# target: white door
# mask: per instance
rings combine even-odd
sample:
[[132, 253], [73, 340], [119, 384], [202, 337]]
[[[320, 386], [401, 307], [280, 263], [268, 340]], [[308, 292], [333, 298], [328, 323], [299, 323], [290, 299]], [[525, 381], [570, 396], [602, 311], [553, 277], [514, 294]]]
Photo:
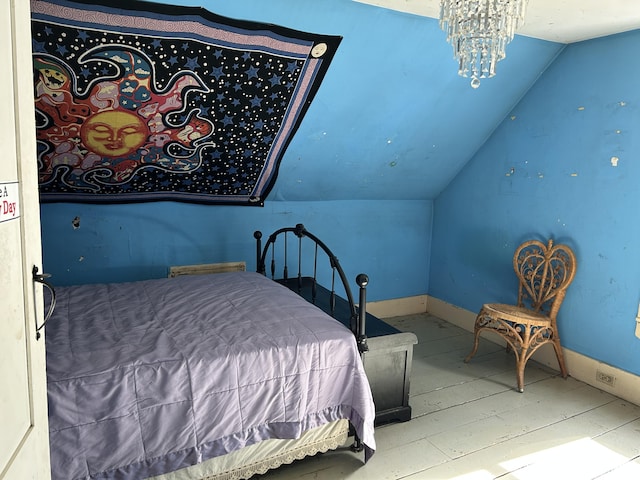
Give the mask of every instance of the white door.
[[42, 287], [33, 285], [32, 268], [36, 265], [41, 271], [41, 252], [32, 76], [29, 2], [24, 0], [1, 0], [0, 5], [0, 155], [0, 480], [50, 479], [48, 436], [44, 335], [36, 341], [36, 317], [41, 324], [43, 318]]

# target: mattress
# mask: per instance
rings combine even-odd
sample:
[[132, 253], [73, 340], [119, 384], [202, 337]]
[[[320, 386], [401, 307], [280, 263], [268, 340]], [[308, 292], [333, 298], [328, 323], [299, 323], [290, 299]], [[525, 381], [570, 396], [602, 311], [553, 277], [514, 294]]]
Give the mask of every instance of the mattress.
[[271, 439], [296, 439], [310, 429], [341, 419], [348, 419], [365, 445], [367, 459], [375, 449], [373, 425], [375, 408], [353, 334], [345, 327], [280, 284], [252, 271], [211, 275], [199, 275], [116, 284], [101, 284], [57, 288], [56, 309], [46, 328], [51, 458], [53, 479], [120, 478], [140, 479], [180, 469]]

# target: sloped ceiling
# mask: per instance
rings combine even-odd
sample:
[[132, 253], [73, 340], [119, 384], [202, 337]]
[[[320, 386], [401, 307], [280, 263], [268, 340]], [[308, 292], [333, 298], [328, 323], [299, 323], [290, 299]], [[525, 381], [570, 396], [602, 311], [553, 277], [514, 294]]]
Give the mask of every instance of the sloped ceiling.
[[[465, 165], [565, 47], [563, 42], [518, 35], [508, 47], [506, 59], [499, 63], [495, 78], [483, 80], [479, 89], [471, 89], [468, 79], [459, 77], [451, 49], [435, 18], [387, 9], [351, 0], [271, 0], [239, 0], [232, 2], [201, 0], [202, 6], [221, 15], [273, 23], [310, 32], [342, 35], [343, 40], [319, 91], [283, 159], [277, 181], [268, 200], [304, 201], [319, 200], [430, 200], [435, 198]], [[588, 4], [597, 0], [572, 0], [565, 2], [550, 0], [530, 0], [530, 8], [535, 13], [535, 4], [543, 2], [556, 9], [555, 3]], [[417, 4], [418, 0], [383, 0], [396, 4]], [[636, 2], [612, 0], [606, 6], [629, 4], [640, 5]], [[424, 0], [420, 4], [437, 8], [438, 0]], [[551, 32], [555, 30], [553, 21], [545, 26]], [[576, 10], [586, 15], [587, 9]]]
[[[457, 76], [457, 65], [437, 20], [346, 1], [323, 2], [311, 7], [311, 2], [303, 2], [311, 11], [296, 16], [294, 27], [341, 34], [344, 39], [320, 90], [285, 157], [271, 199], [296, 201], [313, 200], [375, 199], [390, 200], [432, 200], [441, 192], [472, 157], [563, 48], [563, 44], [518, 36], [509, 46], [507, 58], [500, 63], [496, 77], [482, 81], [480, 88], [473, 90], [468, 79]], [[329, 16], [325, 11], [330, 8], [334, 11]]]

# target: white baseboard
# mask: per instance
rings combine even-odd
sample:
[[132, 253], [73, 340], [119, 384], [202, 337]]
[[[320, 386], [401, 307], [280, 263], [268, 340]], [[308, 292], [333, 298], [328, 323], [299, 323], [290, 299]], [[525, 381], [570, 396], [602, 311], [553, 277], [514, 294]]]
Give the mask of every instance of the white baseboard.
[[389, 318], [397, 316], [408, 315], [419, 313], [425, 313], [427, 310], [427, 295], [421, 295], [417, 296], [374, 302], [367, 302], [367, 311], [375, 316], [382, 318]]
[[[576, 379], [640, 406], [640, 377], [625, 371], [598, 361], [569, 349], [563, 348], [566, 365], [570, 376]], [[431, 314], [469, 331], [473, 332], [474, 323], [477, 314], [427, 295], [426, 304], [426, 311]], [[532, 358], [536, 361], [549, 367], [558, 370], [558, 366], [554, 351], [551, 345], [545, 345], [538, 350]], [[483, 337], [496, 343], [506, 345], [498, 335], [487, 335]], [[613, 386], [596, 379], [604, 376], [613, 379]]]

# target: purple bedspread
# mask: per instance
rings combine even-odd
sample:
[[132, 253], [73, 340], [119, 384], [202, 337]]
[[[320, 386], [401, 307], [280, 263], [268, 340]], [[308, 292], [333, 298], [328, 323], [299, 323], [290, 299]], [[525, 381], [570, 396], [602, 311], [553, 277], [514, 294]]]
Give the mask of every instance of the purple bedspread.
[[211, 275], [198, 275], [129, 283], [92, 285], [57, 288], [57, 307], [46, 328], [51, 458], [53, 479], [139, 479], [188, 466], [269, 438], [297, 438], [303, 431], [340, 418], [350, 419], [371, 456], [375, 447], [373, 423], [375, 414], [370, 388], [352, 335], [345, 327], [286, 288], [261, 275], [247, 272]]

